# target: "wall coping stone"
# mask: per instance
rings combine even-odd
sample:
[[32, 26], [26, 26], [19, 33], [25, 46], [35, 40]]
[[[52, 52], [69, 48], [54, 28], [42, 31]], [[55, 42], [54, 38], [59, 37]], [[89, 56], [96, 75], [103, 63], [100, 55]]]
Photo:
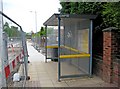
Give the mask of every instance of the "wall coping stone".
[[118, 28], [114, 27], [108, 27], [110, 28], [106, 28], [101, 31], [106, 32], [118, 31], [117, 32], [119, 31]]

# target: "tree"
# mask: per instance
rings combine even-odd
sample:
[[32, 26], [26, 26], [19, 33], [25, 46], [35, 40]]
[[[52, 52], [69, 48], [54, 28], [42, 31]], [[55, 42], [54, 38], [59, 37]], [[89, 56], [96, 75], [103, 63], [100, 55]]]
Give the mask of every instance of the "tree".
[[11, 30], [9, 26], [8, 22], [5, 22], [4, 27], [3, 25], [4, 31], [4, 33], [5, 31], [10, 38], [12, 35], [11, 31], [9, 30]]
[[110, 3], [106, 2], [62, 2], [60, 3], [62, 7], [61, 12], [63, 14], [91, 14], [98, 15], [102, 18], [98, 18], [102, 20], [102, 22], [98, 25], [104, 25], [105, 29], [107, 27], [113, 26], [119, 28], [120, 28], [120, 2], [108, 2]]
[[41, 41], [41, 47], [43, 47], [45, 43], [45, 37], [44, 37], [46, 33], [44, 27], [41, 27], [40, 31]]
[[104, 24], [105, 22], [106, 27], [113, 26], [119, 28], [120, 28], [120, 2], [115, 3], [117, 2], [113, 2], [111, 3], [107, 3], [104, 7], [104, 9], [102, 13]]
[[106, 3], [98, 2], [62, 2], [60, 3], [62, 7], [61, 12], [61, 13], [66, 14], [66, 13], [69, 14], [74, 14], [72, 13], [77, 14], [99, 14], [103, 8], [103, 5]]
[[5, 22], [3, 29], [4, 27], [4, 32], [6, 32], [9, 38], [10, 37], [20, 37], [20, 30], [19, 32], [18, 27], [12, 26], [10, 27], [7, 21], [6, 24]]
[[18, 27], [12, 26], [11, 27], [12, 37], [20, 37], [20, 31], [18, 31]]
[[69, 2], [64, 3], [66, 2], [64, 2], [62, 2], [60, 3], [62, 7], [61, 12], [62, 13], [66, 14], [70, 14], [71, 10], [71, 3]]
[[41, 36], [45, 35], [45, 30], [42, 26], [41, 28], [40, 33]]

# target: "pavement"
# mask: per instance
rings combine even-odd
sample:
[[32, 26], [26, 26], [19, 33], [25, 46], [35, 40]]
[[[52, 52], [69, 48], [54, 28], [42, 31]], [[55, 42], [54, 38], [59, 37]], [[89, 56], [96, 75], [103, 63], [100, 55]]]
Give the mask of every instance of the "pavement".
[[27, 43], [28, 52], [29, 56], [29, 60], [31, 63], [34, 62], [44, 62], [45, 60], [45, 56], [37, 51], [32, 45], [32, 43]]
[[[49, 60], [46, 64], [45, 61], [45, 56], [36, 50], [34, 48], [32, 45], [33, 44], [29, 42], [27, 43], [29, 58], [27, 59], [31, 62], [28, 65], [28, 76], [30, 76], [30, 80], [27, 80], [25, 86], [26, 87], [50, 87], [54, 88], [59, 87], [117, 87], [113, 84], [110, 84], [105, 82], [98, 77], [93, 75], [93, 77], [91, 78], [86, 76], [86, 77], [73, 78], [69, 78], [61, 79], [61, 82], [58, 82], [57, 73], [58, 75], [57, 66], [58, 62], [54, 62]], [[17, 85], [19, 84], [16, 85], [15, 86], [15, 87], [21, 87], [21, 84]]]

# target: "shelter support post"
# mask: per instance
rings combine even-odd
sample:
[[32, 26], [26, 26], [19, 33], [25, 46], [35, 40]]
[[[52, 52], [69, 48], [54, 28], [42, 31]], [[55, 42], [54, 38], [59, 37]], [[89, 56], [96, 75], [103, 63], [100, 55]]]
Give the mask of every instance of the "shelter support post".
[[45, 37], [45, 63], [47, 63], [47, 24], [45, 27], [45, 34], [46, 32]]
[[93, 20], [90, 20], [90, 24], [89, 37], [89, 52], [90, 56], [89, 69], [89, 76], [92, 77], [92, 36], [93, 24]]
[[60, 81], [61, 72], [60, 69], [60, 65], [61, 67], [60, 62], [60, 31], [61, 23], [61, 19], [62, 18], [58, 17], [58, 81]]

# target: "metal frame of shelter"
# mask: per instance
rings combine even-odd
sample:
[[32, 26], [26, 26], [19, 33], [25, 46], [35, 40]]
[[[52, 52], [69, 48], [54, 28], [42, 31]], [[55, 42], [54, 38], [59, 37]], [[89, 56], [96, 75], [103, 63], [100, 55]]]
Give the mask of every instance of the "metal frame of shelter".
[[[94, 15], [85, 15], [69, 14], [54, 14], [42, 25], [46, 26], [46, 34], [47, 32], [48, 25], [49, 26], [58, 26], [58, 44], [55, 46], [48, 46], [47, 44], [47, 33], [46, 35], [46, 43], [45, 45], [46, 53], [45, 57], [46, 56], [46, 61], [45, 61], [46, 63], [48, 58], [49, 59], [47, 56], [48, 55], [47, 53], [47, 49], [50, 48], [58, 48], [58, 58], [57, 56], [58, 62], [58, 80], [59, 82], [61, 78], [67, 78], [74, 77], [78, 77], [82, 76], [87, 75], [91, 77], [92, 75], [92, 36], [93, 24], [93, 20], [98, 16]], [[75, 21], [77, 20], [81, 20], [79, 21], [84, 22], [84, 20], [88, 20], [89, 21], [89, 25], [88, 38], [88, 53], [80, 53], [76, 55], [77, 54], [71, 55], [61, 55], [61, 46], [62, 48], [61, 43], [61, 27], [62, 25], [65, 29], [66, 25], [65, 23], [68, 22], [69, 24], [70, 20], [69, 22], [68, 19], [75, 19]], [[89, 65], [88, 72], [90, 73], [86, 74], [70, 75], [61, 75], [61, 62], [62, 62], [61, 60], [65, 58], [65, 59], [80, 58], [85, 58], [83, 57], [88, 57], [89, 59], [88, 67]], [[64, 48], [66, 48], [73, 51], [78, 52], [79, 50], [69, 47], [64, 46]], [[73, 23], [71, 22], [71, 26], [74, 22]]]

